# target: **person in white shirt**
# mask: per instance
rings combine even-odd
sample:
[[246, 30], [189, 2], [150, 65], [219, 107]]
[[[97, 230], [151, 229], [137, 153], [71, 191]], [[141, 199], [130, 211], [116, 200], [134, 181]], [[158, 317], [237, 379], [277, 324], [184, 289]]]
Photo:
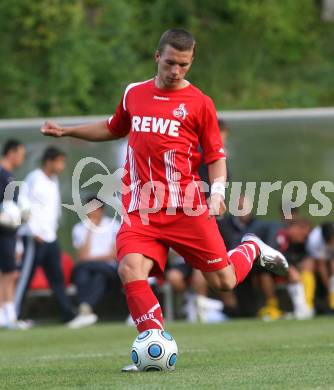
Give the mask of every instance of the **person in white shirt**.
[[92, 207], [92, 211], [87, 214], [87, 218], [93, 226], [88, 225], [86, 220], [75, 225], [72, 232], [73, 246], [75, 246], [78, 263], [73, 272], [73, 279], [77, 289], [77, 297], [79, 305], [79, 315], [68, 324], [69, 328], [74, 329], [94, 324], [98, 319], [94, 311], [97, 304], [110, 289], [116, 290], [121, 288], [121, 285], [117, 270], [116, 249], [116, 235], [120, 226], [119, 222], [104, 215], [104, 205], [97, 197], [93, 196], [87, 199], [87, 203]]
[[44, 152], [42, 159], [42, 166], [29, 173], [25, 180], [26, 185], [23, 189], [30, 202], [31, 209], [29, 218], [26, 224], [20, 230], [25, 246], [25, 253], [23, 257], [22, 267], [20, 277], [17, 285], [15, 297], [15, 304], [17, 315], [21, 314], [22, 305], [29, 285], [37, 266], [42, 266], [51, 288], [59, 304], [64, 321], [68, 322], [75, 317], [75, 312], [65, 291], [64, 278], [61, 266], [61, 253], [57, 237], [58, 224], [61, 212], [61, 199], [59, 187], [58, 176], [65, 168], [65, 154], [57, 148], [50, 146]]
[[311, 257], [316, 260], [316, 267], [321, 280], [328, 293], [328, 301], [330, 310], [334, 311], [334, 225], [331, 221], [315, 227], [311, 232], [306, 243], [306, 249]]

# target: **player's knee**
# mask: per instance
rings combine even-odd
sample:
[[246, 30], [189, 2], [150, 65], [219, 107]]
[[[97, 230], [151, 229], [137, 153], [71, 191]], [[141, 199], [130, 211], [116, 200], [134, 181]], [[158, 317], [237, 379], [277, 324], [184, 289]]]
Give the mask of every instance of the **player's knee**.
[[126, 257], [120, 262], [118, 269], [118, 273], [121, 280], [123, 284], [126, 283], [138, 280], [143, 280], [147, 279], [150, 271], [152, 267], [152, 263], [150, 260], [144, 261], [140, 256], [139, 258], [135, 257], [130, 258]]
[[122, 261], [119, 266], [118, 269], [118, 273], [120, 278], [123, 283], [126, 283], [132, 281], [133, 277], [135, 273], [135, 271], [131, 265], [124, 261]]

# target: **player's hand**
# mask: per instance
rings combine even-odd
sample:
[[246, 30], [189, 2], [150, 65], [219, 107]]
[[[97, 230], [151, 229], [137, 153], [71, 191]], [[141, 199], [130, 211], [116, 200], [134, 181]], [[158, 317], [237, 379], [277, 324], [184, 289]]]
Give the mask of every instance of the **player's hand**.
[[225, 202], [223, 196], [217, 193], [215, 193], [211, 195], [208, 201], [209, 213], [210, 216], [220, 216], [226, 211], [226, 207]]
[[60, 137], [65, 135], [65, 129], [60, 126], [56, 123], [51, 121], [47, 121], [42, 125], [41, 130], [40, 130], [43, 135], [56, 137]]

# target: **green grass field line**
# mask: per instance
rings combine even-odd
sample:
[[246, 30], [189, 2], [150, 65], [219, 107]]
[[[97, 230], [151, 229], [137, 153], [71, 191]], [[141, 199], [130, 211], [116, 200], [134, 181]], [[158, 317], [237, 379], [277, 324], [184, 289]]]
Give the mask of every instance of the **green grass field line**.
[[176, 338], [180, 352], [175, 372], [167, 373], [121, 373], [119, 368], [130, 362], [130, 345], [136, 334], [135, 329], [121, 324], [100, 324], [94, 327], [73, 331], [60, 326], [51, 326], [37, 327], [29, 331], [0, 331], [0, 389], [40, 389], [201, 389], [334, 389], [334, 317], [324, 317], [308, 321], [280, 321], [268, 323], [255, 320], [237, 320], [215, 325], [207, 325], [179, 323], [168, 324], [167, 328]]

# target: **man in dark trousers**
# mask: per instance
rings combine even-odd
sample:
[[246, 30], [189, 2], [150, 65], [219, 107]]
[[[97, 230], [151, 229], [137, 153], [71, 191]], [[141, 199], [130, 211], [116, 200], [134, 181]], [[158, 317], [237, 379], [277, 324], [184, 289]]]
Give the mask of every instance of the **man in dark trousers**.
[[61, 309], [64, 321], [68, 322], [74, 318], [75, 314], [71, 304], [66, 294], [63, 273], [61, 267], [61, 253], [57, 238], [57, 233], [58, 223], [61, 211], [61, 199], [58, 180], [58, 175], [65, 169], [65, 153], [54, 147], [48, 147], [44, 152], [42, 159], [42, 166], [31, 172], [25, 179], [26, 187], [25, 186], [26, 194], [31, 203], [31, 213], [28, 221], [26, 225], [22, 227], [21, 232], [24, 238], [25, 248], [25, 253], [20, 277], [16, 288], [15, 305], [18, 316], [21, 314], [22, 304], [31, 280], [37, 266], [42, 266], [51, 288], [58, 302]]

